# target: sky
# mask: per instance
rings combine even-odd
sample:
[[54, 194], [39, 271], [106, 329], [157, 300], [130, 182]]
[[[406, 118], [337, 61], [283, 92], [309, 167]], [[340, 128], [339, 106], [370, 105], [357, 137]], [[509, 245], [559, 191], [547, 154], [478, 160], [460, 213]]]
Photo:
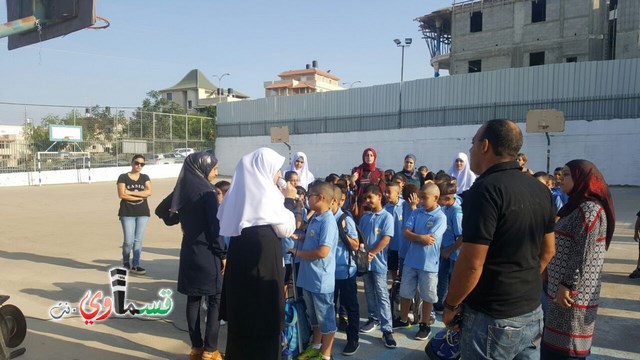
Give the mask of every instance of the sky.
[[[84, 107], [98, 105], [114, 108], [140, 106], [148, 91], [169, 88], [177, 83], [192, 69], [200, 69], [215, 86], [219, 81], [212, 75], [231, 74], [223, 78], [222, 87], [235, 89], [255, 98], [264, 98], [263, 81], [277, 80], [280, 72], [302, 68], [316, 59], [320, 69], [329, 70], [344, 82], [362, 82], [354, 86], [368, 86], [400, 82], [401, 49], [394, 44], [393, 39], [413, 38], [413, 44], [405, 50], [404, 80], [433, 77], [428, 49], [414, 18], [451, 5], [452, 0], [328, 0], [318, 1], [296, 0], [237, 0], [233, 1], [203, 0], [172, 1], [164, 0], [96, 0], [96, 13], [110, 21], [110, 27], [104, 30], [85, 29], [61, 37], [13, 50], [7, 50], [7, 38], [0, 39], [0, 120], [0, 124], [23, 124], [26, 116], [36, 122], [49, 113], [61, 115], [70, 112], [70, 108], [21, 106], [6, 105], [1, 103], [50, 104]], [[6, 21], [6, 5], [0, 6], [0, 20]]]

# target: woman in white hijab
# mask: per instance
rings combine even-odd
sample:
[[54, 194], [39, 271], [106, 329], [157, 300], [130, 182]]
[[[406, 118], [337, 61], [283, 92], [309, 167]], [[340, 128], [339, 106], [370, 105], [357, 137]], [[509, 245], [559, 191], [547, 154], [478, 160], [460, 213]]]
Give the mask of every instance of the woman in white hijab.
[[455, 158], [453, 163], [447, 174], [456, 178], [457, 180], [457, 194], [460, 194], [464, 191], [468, 190], [476, 179], [476, 175], [471, 171], [468, 162], [468, 158], [466, 154], [461, 152], [457, 154], [457, 157]]
[[288, 171], [294, 171], [298, 174], [299, 178], [299, 185], [306, 189], [307, 189], [309, 184], [315, 180], [314, 176], [309, 170], [309, 168], [306, 154], [302, 152], [296, 152], [291, 163]]
[[293, 214], [288, 208], [293, 209], [293, 200], [296, 194], [295, 188], [289, 185], [282, 192], [275, 186], [285, 159], [272, 149], [260, 148], [242, 158], [236, 167], [230, 187], [218, 212], [220, 223], [220, 235], [231, 237], [227, 255], [227, 265], [225, 269], [220, 317], [228, 321], [228, 333], [226, 351], [226, 360], [247, 359], [280, 359], [280, 332], [284, 325], [284, 308], [283, 289], [284, 272], [282, 247], [280, 238], [290, 236], [295, 231], [295, 220]]

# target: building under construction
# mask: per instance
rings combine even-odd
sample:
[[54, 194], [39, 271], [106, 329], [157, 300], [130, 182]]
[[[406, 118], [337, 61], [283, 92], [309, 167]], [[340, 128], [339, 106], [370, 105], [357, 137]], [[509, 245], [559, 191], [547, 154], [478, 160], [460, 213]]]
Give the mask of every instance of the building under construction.
[[448, 70], [450, 75], [557, 63], [640, 58], [640, 0], [467, 0], [454, 2], [450, 7], [436, 11], [416, 19], [419, 23], [431, 55], [431, 64], [437, 77], [442, 69]]

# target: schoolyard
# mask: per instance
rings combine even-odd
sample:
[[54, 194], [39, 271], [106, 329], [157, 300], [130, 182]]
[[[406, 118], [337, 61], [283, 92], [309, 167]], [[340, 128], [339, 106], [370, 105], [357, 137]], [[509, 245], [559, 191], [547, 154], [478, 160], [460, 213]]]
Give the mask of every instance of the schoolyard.
[[[181, 234], [179, 227], [167, 227], [153, 214], [145, 233], [141, 265], [148, 270], [145, 276], [129, 275], [127, 299], [141, 304], [162, 300], [159, 290], [172, 289], [172, 312], [165, 316], [155, 319], [140, 316], [127, 318], [112, 316], [88, 326], [77, 311], [52, 321], [50, 309], [61, 303], [69, 302], [69, 308], [76, 308], [87, 291], [103, 291], [105, 296], [111, 296], [109, 269], [121, 265], [122, 232], [117, 216], [118, 201], [115, 183], [118, 174], [114, 174], [114, 181], [107, 183], [52, 185], [37, 187], [7, 187], [0, 189], [2, 206], [0, 246], [0, 294], [11, 295], [10, 303], [16, 305], [27, 315], [28, 333], [24, 345], [28, 351], [20, 359], [186, 359], [190, 348], [184, 315], [185, 297], [175, 291]], [[638, 254], [638, 244], [633, 242], [632, 231], [636, 213], [640, 208], [640, 187], [612, 188], [617, 216], [617, 227], [614, 241], [606, 255], [600, 305], [592, 359], [640, 359], [640, 279], [630, 279], [626, 276], [633, 270]], [[386, 350], [377, 331], [362, 336], [360, 349], [352, 359], [426, 359], [423, 349], [426, 343], [413, 340], [416, 327], [397, 331], [398, 349]], [[149, 201], [152, 210], [174, 187], [175, 179], [152, 180], [153, 194]], [[334, 346], [334, 359], [345, 359], [340, 353], [345, 343], [345, 334], [340, 332]], [[224, 351], [225, 327], [221, 327], [220, 346]], [[438, 321], [433, 333], [443, 325]], [[363, 320], [365, 307], [362, 300], [361, 305]]]

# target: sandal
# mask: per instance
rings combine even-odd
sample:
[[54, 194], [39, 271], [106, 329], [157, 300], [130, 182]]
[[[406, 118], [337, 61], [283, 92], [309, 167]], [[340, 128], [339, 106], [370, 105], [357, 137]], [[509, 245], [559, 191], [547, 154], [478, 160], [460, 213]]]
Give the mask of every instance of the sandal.
[[192, 360], [200, 360], [204, 351], [204, 348], [194, 348], [196, 347], [192, 348], [190, 353], [189, 356], [190, 356], [189, 359]]
[[217, 350], [213, 351], [214, 352], [205, 351], [202, 353], [201, 360], [223, 360], [221, 353]]

